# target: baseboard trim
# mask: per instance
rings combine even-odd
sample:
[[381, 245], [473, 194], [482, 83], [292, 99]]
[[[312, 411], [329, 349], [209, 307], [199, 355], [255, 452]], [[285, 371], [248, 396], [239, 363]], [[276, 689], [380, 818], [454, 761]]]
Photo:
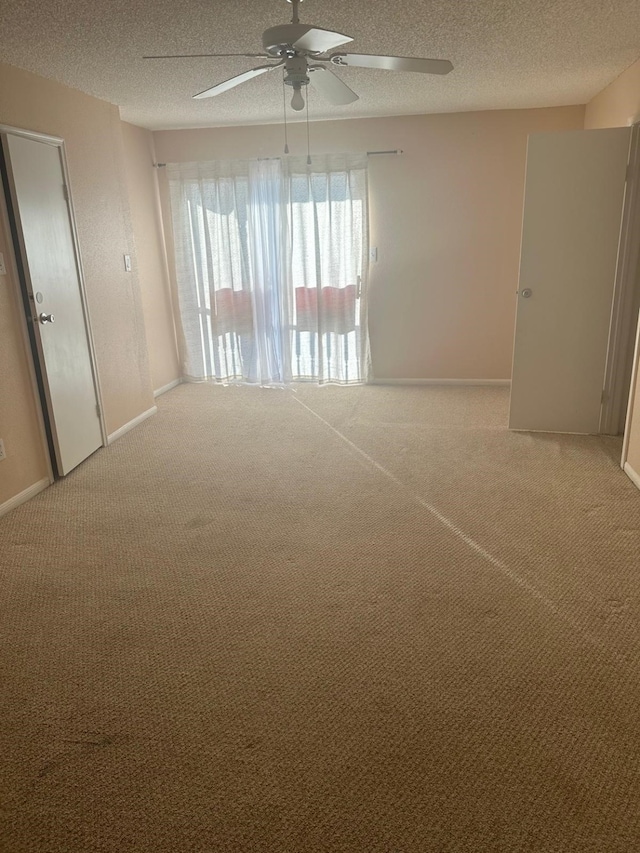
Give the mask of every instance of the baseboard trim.
[[22, 504], [26, 502], [52, 484], [48, 478], [39, 481], [33, 484], [21, 492], [0, 505], [0, 517], [6, 514]]
[[181, 384], [183, 380], [180, 378], [178, 378], [155, 390], [153, 393], [154, 399], [169, 391]]
[[110, 445], [125, 434], [153, 415], [157, 413], [157, 407], [153, 406], [112, 433], [107, 436], [107, 444]]
[[637, 473], [628, 462], [625, 462], [623, 470], [629, 477], [636, 487], [640, 489], [640, 474]]
[[369, 384], [380, 385], [417, 385], [432, 386], [437, 385], [460, 386], [495, 386], [506, 387], [510, 386], [511, 381], [507, 379], [425, 379], [393, 378], [384, 379], [382, 378], [375, 378], [370, 380]]

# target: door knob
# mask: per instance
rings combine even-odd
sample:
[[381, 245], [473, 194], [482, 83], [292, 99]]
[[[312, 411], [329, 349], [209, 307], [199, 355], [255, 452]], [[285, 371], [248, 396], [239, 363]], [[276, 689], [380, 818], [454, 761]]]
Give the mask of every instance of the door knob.
[[524, 298], [530, 298], [532, 295], [532, 291], [530, 288], [526, 288], [521, 291], [521, 296]]
[[43, 312], [39, 314], [38, 319], [41, 324], [52, 323], [56, 320], [53, 314], [47, 314]]

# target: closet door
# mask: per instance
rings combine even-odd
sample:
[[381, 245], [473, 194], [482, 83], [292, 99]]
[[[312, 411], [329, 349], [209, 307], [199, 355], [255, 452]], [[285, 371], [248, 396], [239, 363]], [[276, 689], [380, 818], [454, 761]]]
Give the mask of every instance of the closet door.
[[47, 424], [57, 473], [64, 476], [103, 444], [97, 390], [79, 269], [60, 145], [6, 133], [3, 137], [3, 147], [11, 191], [11, 203], [22, 263], [30, 313], [29, 317]]
[[524, 211], [509, 424], [511, 429], [580, 433], [598, 433], [611, 317], [631, 135], [631, 127], [531, 135], [528, 143]]

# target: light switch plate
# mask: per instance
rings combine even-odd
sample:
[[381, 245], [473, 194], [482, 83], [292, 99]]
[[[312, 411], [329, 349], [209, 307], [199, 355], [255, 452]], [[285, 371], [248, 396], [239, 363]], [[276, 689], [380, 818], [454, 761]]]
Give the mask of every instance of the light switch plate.
[[125, 271], [127, 272], [131, 272], [132, 268], [130, 255], [126, 254], [124, 256], [124, 263]]

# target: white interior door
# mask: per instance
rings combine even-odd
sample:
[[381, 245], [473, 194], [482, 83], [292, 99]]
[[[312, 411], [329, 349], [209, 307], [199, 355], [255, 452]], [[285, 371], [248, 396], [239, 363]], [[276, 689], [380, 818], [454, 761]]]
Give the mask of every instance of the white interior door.
[[60, 149], [59, 145], [7, 133], [3, 140], [11, 188], [13, 213], [19, 239], [34, 330], [36, 347], [57, 471], [61, 475], [66, 474], [103, 444], [96, 387], [79, 271]]
[[631, 134], [631, 127], [596, 130], [538, 134], [529, 136], [522, 240], [509, 425], [511, 429], [582, 433], [598, 433], [599, 425]]

